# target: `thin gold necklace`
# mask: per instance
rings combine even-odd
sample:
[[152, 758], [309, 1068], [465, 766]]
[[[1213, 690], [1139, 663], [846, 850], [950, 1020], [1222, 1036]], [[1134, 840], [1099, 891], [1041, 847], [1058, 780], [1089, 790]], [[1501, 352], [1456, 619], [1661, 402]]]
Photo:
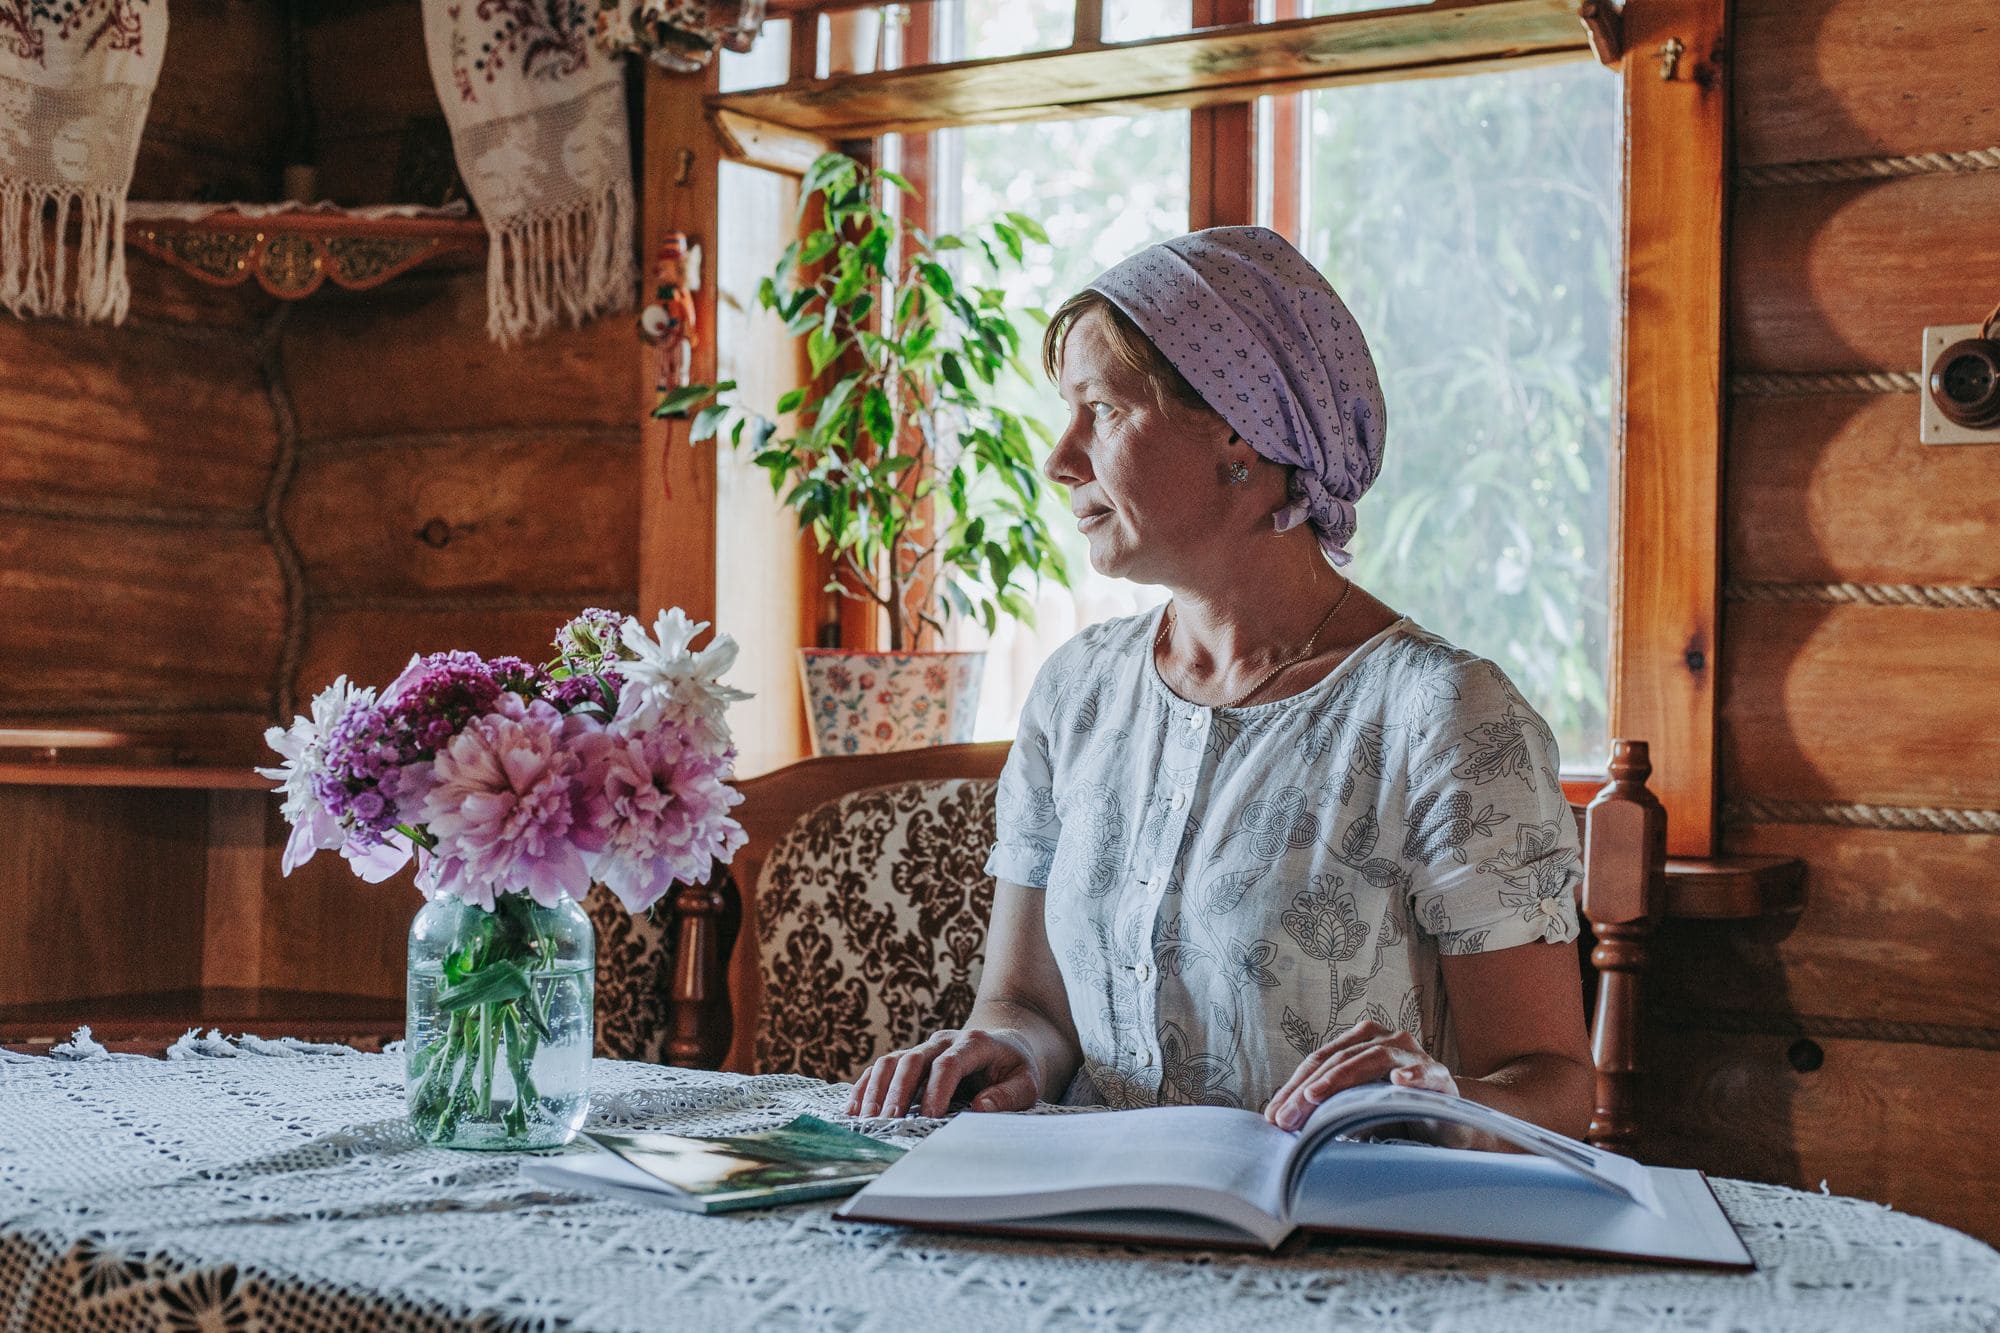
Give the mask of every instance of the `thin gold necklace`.
[[[1219, 706], [1226, 709], [1239, 707], [1269, 684], [1280, 672], [1310, 658], [1319, 636], [1343, 606], [1354, 586], [1351, 580], [1347, 580], [1340, 595], [1309, 638], [1299, 654], [1275, 665], [1251, 687], [1233, 699]], [[1163, 649], [1170, 634], [1173, 617], [1173, 605], [1170, 600], [1162, 617], [1162, 624], [1154, 644], [1156, 651]]]

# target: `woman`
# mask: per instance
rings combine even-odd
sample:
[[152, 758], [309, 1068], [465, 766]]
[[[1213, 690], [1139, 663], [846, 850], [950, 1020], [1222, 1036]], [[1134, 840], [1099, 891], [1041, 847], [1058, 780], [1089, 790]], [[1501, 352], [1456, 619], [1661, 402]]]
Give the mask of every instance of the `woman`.
[[1477, 1100], [1575, 1136], [1587, 1127], [1591, 1082], [1575, 947], [1578, 848], [1549, 729], [1497, 668], [1420, 628], [1341, 576], [1358, 500], [1380, 469], [1385, 412], [1367, 345], [1335, 291], [1289, 243], [1264, 228], [1214, 228], [1152, 247], [1110, 269], [1055, 313], [1043, 351], [1071, 414], [1044, 471], [1065, 488], [1098, 571], [1172, 590], [1164, 609], [1087, 628], [1051, 656], [1028, 698], [998, 792], [998, 840], [987, 867], [998, 881], [980, 993], [966, 1026], [876, 1060], [856, 1083], [849, 1114], [943, 1114], [956, 1096], [980, 1110], [1023, 1110], [1041, 1099], [1126, 1107], [1185, 1101], [1255, 1107], [1289, 1130], [1338, 1090], [1380, 1078]]

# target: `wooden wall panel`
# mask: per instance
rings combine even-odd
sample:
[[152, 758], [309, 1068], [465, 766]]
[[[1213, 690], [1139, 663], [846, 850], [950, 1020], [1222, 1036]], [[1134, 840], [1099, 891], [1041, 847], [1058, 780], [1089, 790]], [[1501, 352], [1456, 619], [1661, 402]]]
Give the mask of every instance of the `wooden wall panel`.
[[316, 73], [312, 93], [319, 133], [316, 142], [321, 192], [344, 203], [400, 202], [395, 187], [399, 159], [405, 151], [406, 130], [413, 119], [439, 119], [442, 113], [428, 67], [419, 5], [400, 1], [394, 4], [321, 6], [306, 32], [308, 59]]
[[1919, 176], [1887, 181], [1752, 188], [1738, 191], [1731, 239], [1730, 348], [1732, 365], [1738, 371], [1916, 370], [1921, 356], [1921, 330], [1925, 325], [1977, 322], [2000, 300], [2000, 248], [1990, 244], [1994, 218], [2000, 215], [2000, 171]]
[[0, 786], [0, 909], [8, 914], [8, 927], [0, 933], [0, 1006], [200, 985], [204, 894], [207, 860], [206, 793]]
[[1801, 825], [1755, 825], [1724, 828], [1729, 852], [1804, 857], [1810, 864], [1807, 910], [1795, 921], [1752, 926], [1706, 922], [1668, 923], [1656, 938], [1648, 1001], [1675, 1008], [1818, 1016], [2000, 1030], [2000, 990], [1970, 980], [1992, 975], [1994, 940], [2000, 940], [2000, 895], [1987, 888], [2000, 857], [2000, 837]]
[[268, 710], [280, 643], [283, 601], [277, 564], [260, 530], [114, 524], [15, 516], [0, 519], [0, 623], [11, 630], [0, 642], [0, 679], [8, 682], [0, 715], [55, 711], [84, 714], [120, 705], [163, 711]]
[[1645, 1033], [1647, 1058], [1673, 1069], [1673, 1078], [1648, 1078], [1641, 1096], [1649, 1161], [1699, 1167], [1713, 1173], [1813, 1188], [1823, 1181], [1832, 1192], [1870, 1199], [1961, 1229], [1992, 1243], [2000, 1240], [2000, 1155], [1992, 1152], [1991, 1089], [2000, 1085], [2000, 1051], [1811, 1037], [1824, 1062], [1810, 1073], [1797, 1071], [1787, 1057], [1798, 1037], [1655, 1030]]
[[1994, 77], [1994, 49], [2000, 42], [2000, 14], [1988, 0], [1923, 0], [1922, 4], [1884, 3], [1880, 0], [1737, 0], [1738, 55], [1734, 83], [1737, 162], [1752, 165], [1862, 156], [1958, 151], [2000, 146], [2000, 81]]
[[2000, 585], [2000, 447], [1929, 447], [1918, 442], [1919, 397], [1914, 393], [1735, 398], [1731, 407], [1726, 493], [1727, 571], [1731, 579]]
[[313, 102], [321, 144], [385, 132], [399, 132], [408, 116], [439, 116], [441, 112], [427, 61], [421, 7], [413, 0], [398, 3], [360, 6], [344, 5], [322, 6], [305, 30], [307, 59], [318, 77], [313, 80]]
[[275, 164], [285, 130], [284, 7], [261, 0], [174, 0], [159, 79], [147, 114], [146, 133], [171, 141], [196, 143], [221, 150], [241, 160]]
[[[1881, 607], [1740, 603], [1729, 606], [1724, 672], [1722, 761], [1725, 787], [1734, 797], [2000, 809], [2000, 733], [1991, 712], [2000, 653], [2000, 616], [1990, 612]], [[1937, 893], [1961, 891], [1940, 883]]]
[[277, 197], [280, 149], [286, 128], [283, 48], [284, 8], [260, 0], [174, 0], [159, 81], [150, 103], [130, 197], [134, 199], [265, 199]]
[[20, 503], [84, 507], [100, 515], [141, 509], [257, 515], [261, 507], [276, 444], [271, 406], [247, 339], [232, 331], [164, 334], [134, 329], [116, 335], [59, 321], [0, 321], [0, 366], [8, 367], [0, 397], [0, 495]]
[[587, 592], [634, 586], [638, 514], [636, 429], [583, 429], [554, 426], [544, 431], [463, 435], [448, 432], [414, 442], [363, 448], [317, 447], [304, 451], [285, 506], [285, 526], [293, 534], [311, 591], [351, 595], [480, 591], [496, 593]]
[[270, 798], [261, 917], [242, 923], [258, 936], [255, 945], [264, 986], [296, 991], [393, 998], [404, 994], [408, 927], [424, 900], [414, 886], [412, 867], [383, 883], [369, 884], [358, 878], [339, 854], [325, 851], [287, 877], [281, 872], [281, 851], [288, 833], [275, 796]]
[[319, 294], [286, 325], [282, 353], [301, 436], [306, 439], [500, 428], [536, 431], [559, 423], [636, 426], [639, 398], [637, 343], [629, 318], [602, 318], [579, 330], [561, 330], [523, 347], [501, 348], [486, 337], [487, 304], [484, 271], [443, 275], [413, 274], [368, 294]]
[[[581, 607], [559, 596], [550, 598], [547, 606], [526, 609], [468, 601], [463, 609], [399, 609], [394, 606], [311, 611], [307, 620], [307, 636], [295, 687], [301, 706], [338, 675], [345, 674], [358, 684], [386, 686], [404, 667], [412, 654], [464, 649], [485, 655], [513, 654], [535, 662], [549, 657], [555, 630]], [[635, 608], [630, 600], [611, 609], [629, 612]]]

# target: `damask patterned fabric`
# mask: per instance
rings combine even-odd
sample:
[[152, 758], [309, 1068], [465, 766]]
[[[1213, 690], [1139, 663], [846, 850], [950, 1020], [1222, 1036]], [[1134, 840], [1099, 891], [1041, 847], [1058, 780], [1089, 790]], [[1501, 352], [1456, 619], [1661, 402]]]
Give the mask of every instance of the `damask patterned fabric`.
[[598, 1057], [665, 1064], [667, 1043], [671, 1034], [669, 999], [672, 918], [670, 893], [646, 913], [630, 913], [609, 890], [597, 886], [582, 901], [595, 931], [595, 1053]]
[[1312, 1048], [1364, 1018], [1412, 1031], [1439, 1060], [1456, 1067], [1439, 957], [1576, 939], [1580, 846], [1561, 786], [1554, 735], [1498, 668], [1403, 619], [1379, 633], [1315, 686], [1287, 700], [1230, 709], [1195, 706], [1174, 695], [1157, 674], [1152, 651], [1158, 612], [1093, 625], [1056, 651], [1033, 685], [998, 792], [997, 843], [986, 869], [1000, 879], [1048, 890], [1045, 917], [1085, 1060], [1065, 1100], [1123, 1107], [1169, 1102], [1262, 1107]]
[[914, 1043], [939, 1028], [959, 1027], [970, 1013], [980, 976], [994, 884], [981, 865], [994, 837], [994, 782], [971, 780], [909, 782], [851, 793], [810, 812], [772, 849], [755, 895], [763, 1007], [755, 1042], [756, 1069], [837, 1080], [851, 1078], [877, 1056]]

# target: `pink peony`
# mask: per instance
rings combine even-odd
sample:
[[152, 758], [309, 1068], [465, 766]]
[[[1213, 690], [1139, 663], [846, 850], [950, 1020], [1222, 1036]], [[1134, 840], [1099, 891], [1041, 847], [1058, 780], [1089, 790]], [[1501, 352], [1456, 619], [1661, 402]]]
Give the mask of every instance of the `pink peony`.
[[727, 861], [746, 839], [743, 829], [727, 812], [743, 798], [726, 782], [734, 756], [731, 750], [704, 742], [700, 729], [641, 714], [625, 716], [578, 741], [578, 750], [586, 757], [586, 819], [601, 849], [593, 864], [594, 876], [614, 893], [631, 913], [646, 910], [677, 882], [692, 883], [707, 878], [714, 860]]
[[600, 725], [583, 714], [566, 717], [546, 701], [523, 702], [517, 694], [503, 693], [492, 712], [473, 719], [438, 751], [432, 763], [412, 765], [414, 779], [425, 791], [420, 820], [438, 842], [419, 879], [431, 895], [452, 895], [490, 911], [497, 893], [527, 892], [542, 906], [555, 906], [565, 894], [581, 900], [592, 882], [584, 855], [602, 845], [585, 818], [585, 789], [580, 780], [584, 764], [574, 747]]

